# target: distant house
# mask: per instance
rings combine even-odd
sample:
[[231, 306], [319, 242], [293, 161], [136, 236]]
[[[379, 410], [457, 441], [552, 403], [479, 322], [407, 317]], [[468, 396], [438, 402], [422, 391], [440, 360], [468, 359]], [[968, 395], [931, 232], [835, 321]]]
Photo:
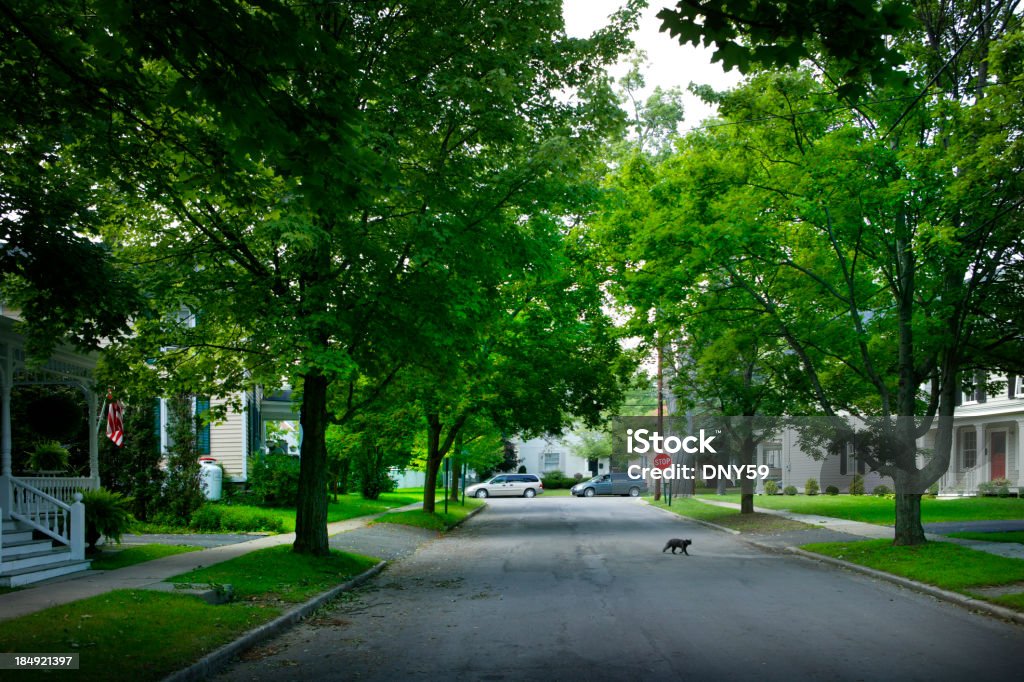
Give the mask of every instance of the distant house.
[[609, 458], [604, 458], [589, 460], [574, 454], [574, 448], [582, 442], [582, 438], [575, 433], [571, 432], [564, 436], [547, 436], [523, 441], [519, 439], [513, 440], [521, 466], [526, 467], [526, 473], [532, 473], [541, 476], [552, 471], [561, 471], [565, 476], [573, 477], [579, 474], [583, 479], [611, 471]]
[[[230, 410], [224, 419], [209, 423], [200, 429], [197, 435], [199, 454], [213, 458], [224, 468], [225, 479], [239, 484], [248, 481], [253, 456], [266, 452], [277, 445], [290, 454], [296, 454], [300, 438], [297, 427], [278, 430], [283, 432], [279, 439], [281, 443], [268, 442], [265, 422], [298, 422], [297, 406], [293, 405], [291, 390], [286, 389], [266, 394], [261, 386], [256, 385], [235, 398], [241, 405], [241, 410]], [[158, 406], [161, 448], [164, 452], [169, 445], [168, 412], [166, 401], [161, 400]], [[212, 407], [225, 404], [226, 400], [214, 400], [198, 397], [193, 400], [195, 414], [200, 415]]]
[[[1006, 480], [1010, 490], [1020, 490], [1024, 485], [1024, 469], [1021, 465], [1021, 458], [1024, 453], [1024, 377], [1010, 374], [988, 377], [1002, 389], [987, 395], [979, 380], [977, 389], [961, 393], [954, 414], [954, 434], [949, 468], [938, 482], [939, 496], [968, 496], [978, 494], [979, 485], [996, 480]], [[877, 485], [895, 486], [891, 479], [869, 470], [852, 452], [817, 460], [800, 450], [794, 430], [785, 430], [778, 438], [764, 442], [758, 448], [758, 463], [771, 466], [769, 478], [779, 481], [782, 486], [793, 485], [802, 491], [808, 478], [816, 478], [821, 489], [833, 484], [842, 492], [847, 492], [854, 473], [863, 474], [865, 492], [870, 493]], [[917, 443], [924, 450], [934, 447], [936, 433], [934, 429]]]

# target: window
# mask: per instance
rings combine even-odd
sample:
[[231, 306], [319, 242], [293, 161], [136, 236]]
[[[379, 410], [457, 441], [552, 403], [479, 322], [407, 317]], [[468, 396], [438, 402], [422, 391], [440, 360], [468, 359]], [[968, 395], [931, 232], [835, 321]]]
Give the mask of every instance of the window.
[[196, 429], [197, 445], [197, 452], [201, 455], [209, 455], [211, 451], [210, 435], [211, 431], [210, 423], [206, 419], [209, 415], [207, 414], [210, 408], [210, 399], [207, 397], [197, 397], [195, 401], [195, 415], [199, 418]]
[[981, 404], [986, 402], [985, 382], [986, 378], [984, 373], [978, 372], [973, 379], [973, 387], [969, 390], [963, 391], [963, 404], [977, 403]]
[[776, 443], [765, 444], [763, 451], [763, 464], [765, 464], [772, 468], [779, 468], [781, 465], [781, 444]]
[[1008, 376], [1007, 387], [1007, 398], [1019, 398], [1024, 397], [1024, 375], [1019, 375], [1011, 374]]
[[543, 455], [543, 471], [552, 471], [560, 469], [561, 454], [558, 452], [545, 452]]
[[962, 469], [970, 469], [975, 467], [977, 463], [977, 431], [972, 427], [961, 432], [961, 447]]

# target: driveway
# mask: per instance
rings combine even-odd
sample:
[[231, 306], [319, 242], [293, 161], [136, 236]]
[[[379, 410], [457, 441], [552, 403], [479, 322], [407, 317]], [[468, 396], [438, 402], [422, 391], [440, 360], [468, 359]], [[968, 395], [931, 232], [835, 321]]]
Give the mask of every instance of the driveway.
[[[577, 680], [897, 680], [1017, 680], [1024, 664], [1024, 630], [886, 583], [785, 554], [760, 551], [730, 535], [684, 521], [628, 498], [490, 499], [489, 508], [446, 537], [428, 542], [413, 554], [393, 564], [368, 587], [233, 665], [218, 680]], [[669, 537], [691, 538], [690, 557], [660, 552]]]

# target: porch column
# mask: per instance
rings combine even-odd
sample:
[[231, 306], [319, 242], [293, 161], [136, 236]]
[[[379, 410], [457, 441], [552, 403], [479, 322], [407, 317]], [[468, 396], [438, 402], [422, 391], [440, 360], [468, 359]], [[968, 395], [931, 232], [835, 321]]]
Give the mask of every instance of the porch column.
[[1018, 474], [1017, 486], [1024, 486], [1024, 419], [1016, 419], [1017, 440], [1015, 458], [1015, 464]]
[[6, 368], [0, 381], [0, 431], [0, 462], [2, 469], [0, 473], [4, 476], [10, 476], [12, 472], [11, 454], [12, 450], [10, 405], [12, 388], [10, 378], [9, 367]]
[[98, 434], [99, 428], [98, 401], [96, 391], [87, 388], [85, 392], [88, 406], [89, 424], [90, 424], [88, 440], [89, 454], [89, 477], [92, 481], [93, 487], [97, 489], [100, 485], [98, 459], [98, 451], [99, 447]]
[[984, 438], [984, 425], [979, 423], [974, 425], [976, 434], [976, 451], [975, 468], [979, 467], [984, 463], [987, 452], [987, 448]]
[[10, 480], [12, 472], [11, 454], [12, 450], [10, 405], [12, 384], [12, 364], [10, 356], [11, 349], [9, 344], [4, 347], [5, 353], [4, 365], [0, 370], [0, 520], [9, 518], [10, 512]]

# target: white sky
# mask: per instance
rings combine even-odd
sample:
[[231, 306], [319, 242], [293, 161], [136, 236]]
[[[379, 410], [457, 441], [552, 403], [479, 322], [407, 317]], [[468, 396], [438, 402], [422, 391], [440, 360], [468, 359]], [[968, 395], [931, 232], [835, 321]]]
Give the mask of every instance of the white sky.
[[[709, 84], [718, 89], [725, 89], [740, 82], [739, 71], [723, 72], [719, 64], [712, 64], [710, 51], [690, 45], [682, 46], [667, 33], [659, 32], [660, 22], [655, 16], [662, 7], [676, 5], [672, 0], [650, 0], [650, 5], [643, 13], [638, 30], [634, 36], [636, 47], [647, 52], [649, 63], [645, 75], [648, 91], [643, 93], [644, 99], [657, 84], [664, 88], [678, 86], [684, 91], [684, 115], [683, 130], [699, 125], [701, 121], [714, 113], [712, 109], [685, 90], [690, 81], [700, 84]], [[572, 36], [586, 36], [607, 23], [607, 17], [624, 4], [624, 0], [562, 0], [567, 33]], [[621, 77], [628, 69], [628, 64], [623, 62], [611, 72], [614, 77]]]

